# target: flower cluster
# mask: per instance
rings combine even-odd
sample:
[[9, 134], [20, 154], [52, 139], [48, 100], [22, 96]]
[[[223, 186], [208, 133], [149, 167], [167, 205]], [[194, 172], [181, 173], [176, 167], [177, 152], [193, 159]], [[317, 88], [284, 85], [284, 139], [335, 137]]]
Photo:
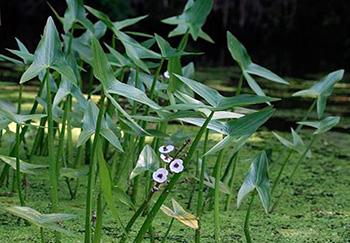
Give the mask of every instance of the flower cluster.
[[152, 177], [155, 182], [161, 184], [166, 182], [168, 178], [168, 173], [169, 175], [168, 169], [169, 169], [171, 173], [176, 173], [176, 174], [181, 172], [184, 170], [183, 161], [183, 160], [178, 158], [174, 158], [170, 155], [175, 149], [176, 148], [172, 145], [164, 145], [159, 148], [159, 152], [161, 153], [160, 157], [165, 164], [166, 164], [165, 168], [160, 168], [153, 173]]

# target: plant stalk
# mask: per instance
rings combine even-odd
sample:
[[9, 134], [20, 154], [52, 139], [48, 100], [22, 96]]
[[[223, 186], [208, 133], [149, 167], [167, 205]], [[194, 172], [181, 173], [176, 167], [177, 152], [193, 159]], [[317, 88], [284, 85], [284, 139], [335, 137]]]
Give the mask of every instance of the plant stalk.
[[[136, 237], [135, 242], [142, 242], [143, 238], [155, 217], [160, 209], [161, 206], [164, 202], [168, 196], [178, 180], [180, 179], [182, 173], [180, 173], [173, 176], [165, 190], [163, 190], [161, 194], [152, 208], [148, 214], [143, 224]], [[192, 158], [193, 155], [206, 128], [211, 119], [214, 114], [213, 110], [202, 126], [198, 132], [190, 148], [187, 156], [184, 161], [184, 166], [185, 168]]]
[[101, 128], [101, 124], [104, 113], [104, 100], [105, 96], [102, 92], [101, 96], [99, 114], [97, 120], [95, 134], [93, 142], [92, 150], [90, 154], [90, 160], [88, 177], [88, 181], [86, 199], [86, 205], [85, 226], [85, 237], [84, 242], [86, 243], [90, 243], [91, 241], [91, 225], [92, 207], [92, 203], [93, 191], [92, 193], [95, 170], [96, 163], [95, 156], [96, 151], [100, 133]]

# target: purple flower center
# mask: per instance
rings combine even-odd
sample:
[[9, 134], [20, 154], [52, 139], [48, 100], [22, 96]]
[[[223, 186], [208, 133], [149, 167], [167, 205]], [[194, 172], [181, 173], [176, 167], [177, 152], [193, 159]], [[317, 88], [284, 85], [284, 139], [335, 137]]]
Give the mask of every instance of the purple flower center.
[[175, 168], [178, 168], [179, 166], [178, 162], [177, 164], [176, 162], [174, 165]]
[[158, 174], [157, 177], [161, 179], [162, 177], [163, 179], [163, 174]]

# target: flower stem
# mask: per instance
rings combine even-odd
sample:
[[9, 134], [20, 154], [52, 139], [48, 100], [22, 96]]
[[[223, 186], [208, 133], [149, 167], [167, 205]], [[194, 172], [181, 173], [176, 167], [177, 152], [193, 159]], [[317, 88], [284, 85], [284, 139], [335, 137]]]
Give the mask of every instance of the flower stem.
[[[229, 180], [229, 184], [230, 192], [232, 192], [233, 192], [234, 176], [237, 164], [239, 157], [239, 151], [237, 151], [237, 152], [233, 154], [231, 158], [233, 161], [231, 175]], [[233, 193], [230, 193], [227, 197], [225, 204], [225, 211], [227, 211], [232, 200]]]
[[[148, 214], [143, 224], [136, 237], [135, 242], [142, 242], [143, 238], [155, 217], [160, 209], [161, 206], [167, 198], [173, 188], [178, 180], [180, 179], [182, 173], [180, 173], [173, 176], [165, 190], [163, 190], [161, 194], [152, 208]], [[193, 155], [196, 150], [200, 140], [204, 132], [214, 113], [213, 111], [212, 111], [198, 132], [189, 150], [188, 154], [183, 163], [185, 168], [192, 158]]]
[[241, 73], [240, 77], [237, 87], [235, 95], [237, 96], [240, 95], [242, 87], [243, 81], [243, 76]]
[[[195, 242], [200, 242], [201, 222], [201, 217], [203, 209], [203, 198], [204, 182], [204, 178], [206, 167], [206, 157], [203, 157], [200, 171], [199, 186], [198, 191], [197, 206], [196, 211], [196, 215], [198, 219], [199, 226], [197, 230], [195, 232]], [[209, 129], [207, 129], [205, 134], [203, 150], [203, 154], [205, 154], [207, 151], [208, 140], [209, 134]]]
[[221, 242], [220, 235], [220, 179], [222, 163], [223, 154], [223, 150], [220, 150], [220, 151], [217, 158], [216, 165], [215, 183], [214, 196], [214, 229], [215, 241], [217, 242]]
[[86, 199], [86, 205], [85, 226], [85, 238], [84, 242], [86, 243], [90, 243], [91, 241], [91, 224], [92, 206], [92, 202], [93, 192], [92, 191], [96, 164], [95, 155], [99, 138], [101, 128], [101, 124], [104, 113], [104, 100], [105, 96], [102, 92], [100, 103], [100, 107], [96, 124], [96, 128], [93, 143], [92, 150], [90, 154], [90, 160], [88, 177], [88, 181]]
[[[48, 132], [48, 158], [49, 162], [50, 184], [51, 182], [50, 191], [52, 207], [52, 212], [55, 212], [54, 213], [58, 211], [58, 190], [57, 169], [55, 156], [54, 143], [54, 130], [53, 121], [52, 106], [51, 89], [51, 85], [49, 75], [49, 70], [46, 70], [44, 81], [46, 82], [46, 86], [47, 92], [46, 96], [47, 110]], [[58, 242], [60, 241], [60, 233], [56, 232], [55, 233], [55, 241]]]
[[252, 242], [249, 229], [249, 222], [250, 214], [253, 202], [254, 202], [255, 196], [256, 195], [255, 192], [254, 193], [251, 197], [251, 198], [246, 214], [244, 224], [244, 232], [246, 240], [247, 243], [251, 243]]
[[[15, 146], [16, 160], [16, 179], [18, 194], [20, 202], [20, 205], [23, 206], [25, 205], [24, 198], [23, 196], [21, 186], [22, 188], [21, 179], [20, 162], [19, 153], [20, 141], [21, 143], [20, 136], [20, 132], [21, 128], [20, 124], [16, 124], [16, 142]], [[21, 111], [22, 93], [23, 89], [23, 85], [21, 83], [19, 90], [18, 104], [17, 109], [17, 110], [18, 115]]]

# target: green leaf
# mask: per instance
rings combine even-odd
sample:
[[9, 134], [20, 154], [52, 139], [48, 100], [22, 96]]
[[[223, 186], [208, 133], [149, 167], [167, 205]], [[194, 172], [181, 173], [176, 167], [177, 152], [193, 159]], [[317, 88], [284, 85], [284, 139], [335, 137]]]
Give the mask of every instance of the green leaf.
[[257, 64], [253, 63], [245, 47], [239, 42], [237, 38], [228, 31], [227, 34], [227, 45], [232, 57], [239, 65], [241, 69], [243, 75], [251, 89], [259, 96], [265, 96], [265, 94], [261, 88], [255, 80], [250, 74], [255, 75], [274, 82], [284, 84], [288, 84], [288, 82], [280, 77], [269, 70]]
[[[89, 100], [85, 111], [84, 114], [82, 122], [82, 131], [78, 139], [77, 145], [78, 147], [82, 145], [95, 133], [96, 129], [97, 118], [99, 111], [98, 107], [90, 100]], [[101, 122], [101, 128], [100, 135], [107, 139], [115, 148], [122, 152], [123, 152], [123, 149], [120, 143], [119, 139], [112, 130], [110, 126], [106, 120], [106, 118], [103, 118]]]
[[130, 175], [130, 179], [132, 179], [138, 175], [145, 172], [146, 171], [150, 171], [152, 172], [159, 168], [159, 161], [158, 157], [155, 152], [150, 145], [146, 145], [141, 152], [139, 156], [135, 167], [131, 173]]
[[254, 63], [251, 63], [247, 66], [246, 71], [246, 72], [266, 79], [272, 81], [283, 84], [288, 84], [288, 82], [283, 79], [269, 70], [259, 65]]
[[80, 23], [86, 28], [91, 31], [94, 29], [92, 24], [86, 17], [86, 13], [83, 5], [83, 1], [81, 0], [66, 0], [67, 5], [67, 9], [64, 15], [63, 22], [63, 26], [66, 33], [73, 27], [74, 23], [78, 22]]
[[308, 89], [302, 90], [297, 92], [292, 95], [295, 96], [299, 96], [306, 97], [317, 98], [317, 110], [318, 118], [321, 118], [324, 112], [326, 105], [327, 101], [327, 97], [331, 95], [333, 90], [334, 85], [339, 81], [342, 80], [344, 74], [344, 70], [341, 69], [330, 73], [324, 77], [318, 82]]
[[167, 24], [174, 25], [178, 25], [175, 29], [169, 33], [169, 37], [173, 36], [184, 35], [188, 30], [194, 40], [197, 40], [198, 36], [206, 40], [212, 40], [208, 35], [204, 33], [202, 29], [201, 29], [205, 22], [207, 17], [211, 11], [213, 4], [213, 0], [198, 0], [194, 1], [192, 0], [188, 0], [183, 12], [181, 15], [172, 17], [162, 20], [162, 22]]
[[316, 134], [320, 134], [324, 133], [328, 131], [338, 124], [340, 120], [340, 117], [336, 116], [330, 116], [320, 121], [312, 121], [298, 122], [298, 124], [300, 124], [316, 128], [316, 131], [313, 133]]
[[117, 94], [136, 101], [142, 103], [151, 107], [155, 109], [160, 109], [159, 105], [147, 97], [145, 93], [138, 89], [130, 85], [123, 83], [119, 81], [114, 77], [112, 69], [102, 48], [98, 40], [94, 38], [92, 39], [93, 61], [93, 68], [94, 74], [98, 80], [102, 83], [105, 92], [112, 94]]
[[235, 107], [255, 104], [264, 103], [279, 100], [277, 99], [264, 96], [244, 95], [235, 96], [231, 97], [225, 97], [221, 95], [218, 91], [203, 84], [193, 80], [183, 77], [179, 75], [175, 74], [176, 77], [185, 84], [192, 90], [208, 102], [212, 106], [218, 110], [222, 110]]
[[192, 214], [188, 212], [174, 199], [172, 199], [172, 209], [171, 209], [164, 205], [162, 205], [160, 209], [168, 216], [177, 220], [181, 223], [195, 230], [199, 228], [198, 221], [198, 219]]
[[117, 29], [115, 30], [120, 30], [126, 27], [133, 25], [142, 20], [148, 17], [148, 15], [143, 15], [145, 16], [141, 16], [133, 18], [126, 19], [121, 21], [117, 21], [113, 23], [113, 28]]
[[270, 191], [270, 184], [268, 174], [268, 159], [264, 150], [254, 159], [250, 167], [249, 171], [244, 180], [244, 181], [239, 190], [237, 198], [237, 207], [239, 208], [243, 200], [248, 194], [254, 190], [258, 192], [261, 202], [267, 214], [270, 207], [271, 198]]
[[67, 63], [61, 50], [62, 45], [61, 44], [55, 24], [50, 16], [47, 21], [42, 39], [40, 41], [34, 54], [33, 63], [29, 67], [24, 73], [21, 78], [20, 83], [23, 83], [37, 76], [40, 72], [45, 70], [51, 68], [55, 70], [68, 79], [72, 80], [73, 82], [77, 81], [74, 73]]
[[270, 107], [268, 107], [264, 109], [263, 110], [245, 115], [245, 116], [235, 120], [229, 121], [227, 124], [227, 131], [230, 136], [237, 137], [252, 134], [269, 119], [272, 115], [274, 111], [274, 109]]
[[68, 231], [61, 226], [60, 227], [60, 223], [64, 221], [69, 220], [76, 218], [76, 216], [71, 214], [56, 213], [54, 214], [42, 214], [39, 212], [29, 207], [14, 206], [5, 208], [6, 211], [16, 216], [26, 220], [35, 225], [41, 228], [44, 228], [60, 232], [68, 235], [72, 235], [72, 233]]
[[33, 114], [25, 115], [17, 114], [13, 112], [5, 107], [0, 102], [0, 117], [5, 118], [8, 120], [17, 124], [19, 124], [23, 125], [28, 121], [34, 120], [38, 120], [47, 115], [45, 114]]
[[[288, 140], [282, 137], [276, 133], [274, 132], [272, 132], [275, 137], [286, 147], [299, 153], [299, 154], [303, 154], [305, 151], [306, 147], [303, 141], [297, 132], [292, 128], [291, 129], [292, 137], [293, 141], [291, 142]], [[306, 156], [311, 157], [311, 152], [309, 149]]]
[[227, 42], [228, 48], [234, 60], [240, 65], [242, 69], [246, 69], [248, 66], [248, 65], [252, 63], [251, 59], [245, 47], [239, 42], [237, 38], [228, 31], [227, 32]]
[[[45, 169], [49, 167], [46, 165], [34, 164], [28, 163], [22, 160], [20, 160], [20, 172], [26, 174], [38, 174], [38, 173], [41, 169]], [[3, 155], [0, 155], [0, 160], [9, 165], [15, 170], [16, 170], [16, 158]]]

